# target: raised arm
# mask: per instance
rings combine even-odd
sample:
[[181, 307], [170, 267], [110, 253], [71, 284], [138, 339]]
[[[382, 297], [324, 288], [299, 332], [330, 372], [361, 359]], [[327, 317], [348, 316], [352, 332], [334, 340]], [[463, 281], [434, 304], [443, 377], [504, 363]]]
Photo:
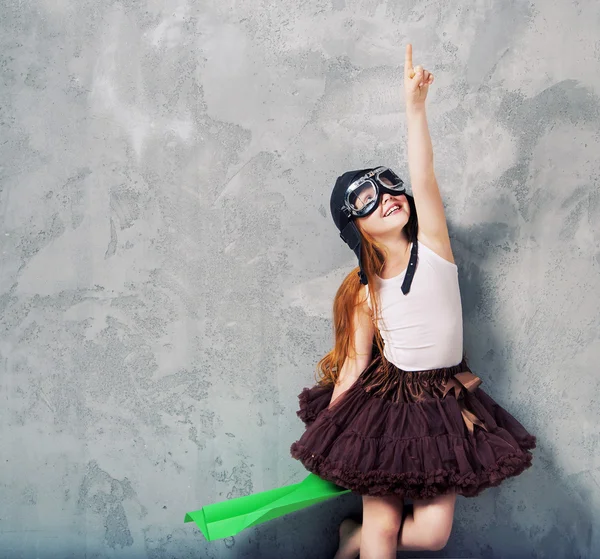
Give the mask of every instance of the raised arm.
[[429, 87], [433, 81], [433, 75], [419, 65], [413, 68], [412, 55], [412, 45], [408, 44], [406, 48], [404, 73], [408, 145], [408, 162], [411, 185], [419, 222], [419, 239], [449, 261], [454, 262], [443, 203], [434, 171], [433, 160], [433, 149], [427, 121], [425, 102]]

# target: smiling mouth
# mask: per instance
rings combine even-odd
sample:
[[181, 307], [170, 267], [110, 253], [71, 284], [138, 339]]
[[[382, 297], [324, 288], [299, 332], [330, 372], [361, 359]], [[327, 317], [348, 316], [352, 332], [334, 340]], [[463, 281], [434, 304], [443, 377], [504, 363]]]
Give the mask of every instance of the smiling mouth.
[[[400, 206], [394, 206], [392, 210], [391, 209], [391, 213], [386, 213], [386, 215], [382, 216], [385, 218], [397, 213], [402, 210], [402, 207]], [[389, 212], [389, 210], [387, 211]]]

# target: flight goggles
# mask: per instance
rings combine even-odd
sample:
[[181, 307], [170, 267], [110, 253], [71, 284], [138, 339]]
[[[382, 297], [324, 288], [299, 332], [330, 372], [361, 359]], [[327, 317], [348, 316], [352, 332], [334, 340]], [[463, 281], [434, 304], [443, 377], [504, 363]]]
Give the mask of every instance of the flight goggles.
[[403, 180], [390, 169], [382, 166], [372, 170], [350, 184], [346, 190], [344, 198], [344, 205], [342, 210], [348, 218], [355, 217], [359, 218], [367, 216], [375, 210], [379, 203], [379, 196], [381, 192], [386, 192], [392, 195], [398, 195], [405, 192]]

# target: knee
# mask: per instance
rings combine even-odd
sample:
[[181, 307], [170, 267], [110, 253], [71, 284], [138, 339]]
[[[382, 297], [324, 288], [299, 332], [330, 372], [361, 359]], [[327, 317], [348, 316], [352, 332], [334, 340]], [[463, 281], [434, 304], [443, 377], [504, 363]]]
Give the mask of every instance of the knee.
[[447, 545], [450, 535], [450, 531], [439, 531], [432, 533], [431, 537], [430, 537], [428, 549], [432, 551], [439, 551], [443, 549]]
[[[378, 539], [385, 540], [393, 539], [398, 537], [400, 528], [400, 523], [395, 517], [388, 517], [386, 518], [370, 519], [364, 518], [363, 525], [363, 531], [370, 534]], [[371, 522], [368, 520], [374, 520]]]
[[377, 538], [385, 540], [397, 538], [400, 531], [400, 522], [402, 519], [399, 515], [393, 514], [376, 514], [378, 515], [363, 516], [363, 531], [368, 533]]

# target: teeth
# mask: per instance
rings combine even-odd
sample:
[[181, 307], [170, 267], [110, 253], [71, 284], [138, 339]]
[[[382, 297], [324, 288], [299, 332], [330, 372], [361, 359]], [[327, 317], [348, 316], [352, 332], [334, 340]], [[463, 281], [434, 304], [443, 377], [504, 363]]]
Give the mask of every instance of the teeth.
[[385, 215], [385, 217], [386, 217], [390, 215], [395, 211], [400, 209], [400, 207], [399, 206], [395, 206], [389, 210]]

